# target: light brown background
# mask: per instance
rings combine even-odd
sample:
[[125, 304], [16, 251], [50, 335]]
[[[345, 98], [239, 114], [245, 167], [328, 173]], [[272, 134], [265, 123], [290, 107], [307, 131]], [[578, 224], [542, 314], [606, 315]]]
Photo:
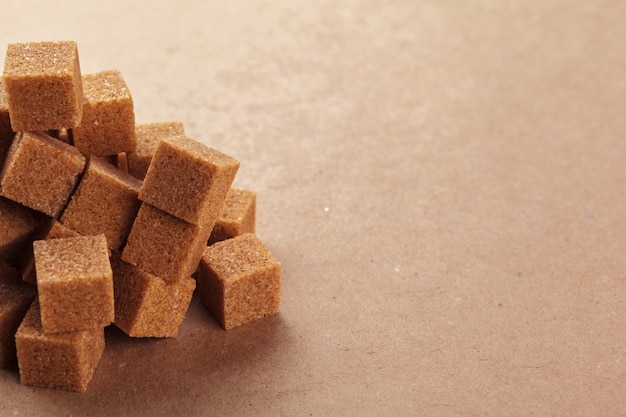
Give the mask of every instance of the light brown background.
[[454, 1], [450, 0], [340, 1], [100, 1], [3, 1], [0, 48], [10, 42], [69, 39], [78, 41], [83, 73], [115, 68], [121, 70], [133, 94], [138, 122], [181, 120], [190, 136], [234, 156], [243, 162], [235, 184], [258, 191], [258, 233], [283, 264], [283, 304], [279, 315], [227, 332], [220, 329], [195, 299], [178, 338], [165, 340], [130, 340], [114, 327], [107, 332], [107, 349], [86, 394], [77, 394], [20, 386], [16, 372], [0, 371], [0, 415], [187, 415], [280, 415], [325, 416], [348, 415], [515, 415], [626, 416], [626, 100], [626, 3], [619, 0]]

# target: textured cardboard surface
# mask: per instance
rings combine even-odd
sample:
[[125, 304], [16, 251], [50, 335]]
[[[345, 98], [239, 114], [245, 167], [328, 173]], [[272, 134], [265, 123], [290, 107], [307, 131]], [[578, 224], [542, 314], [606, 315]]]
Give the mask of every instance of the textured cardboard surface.
[[619, 1], [351, 1], [328, 2], [154, 1], [149, 4], [116, 0], [104, 3], [27, 1], [3, 3], [0, 43], [34, 40], [76, 39], [84, 73], [119, 68], [133, 95], [138, 123], [182, 120], [187, 134], [241, 160], [235, 186], [257, 190], [257, 233], [283, 264], [283, 304], [279, 315], [226, 332], [218, 328], [196, 297], [177, 339], [134, 341], [115, 328], [107, 329], [107, 349], [86, 394], [75, 394], [21, 386], [16, 371], [0, 371], [0, 415], [273, 415], [494, 415], [626, 415], [626, 163], [626, 48], [626, 4]]

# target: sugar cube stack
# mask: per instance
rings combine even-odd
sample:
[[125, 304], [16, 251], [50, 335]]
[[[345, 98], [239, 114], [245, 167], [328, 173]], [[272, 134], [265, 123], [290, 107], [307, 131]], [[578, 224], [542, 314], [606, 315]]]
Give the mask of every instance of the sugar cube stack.
[[207, 309], [223, 328], [227, 330], [277, 312], [280, 304], [281, 266], [255, 233], [256, 192], [232, 187], [240, 166], [240, 161], [187, 136], [180, 121], [136, 124], [132, 95], [121, 73], [113, 69], [90, 74], [81, 74], [77, 44], [71, 41], [8, 44], [0, 91], [0, 367], [17, 360], [22, 384], [81, 392], [86, 390], [105, 348], [104, 328], [113, 323], [130, 337], [177, 337], [196, 288]]

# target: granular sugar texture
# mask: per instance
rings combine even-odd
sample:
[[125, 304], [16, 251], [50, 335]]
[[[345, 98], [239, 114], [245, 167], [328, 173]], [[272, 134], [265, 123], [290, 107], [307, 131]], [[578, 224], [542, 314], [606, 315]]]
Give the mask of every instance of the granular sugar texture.
[[53, 129], [73, 128], [80, 124], [83, 112], [83, 91], [77, 45], [74, 41], [62, 41], [58, 42], [38, 42], [8, 44], [3, 76], [11, 122], [13, 131], [43, 131]]
[[131, 338], [170, 338], [178, 336], [196, 289], [212, 316], [226, 330], [277, 312], [280, 304], [281, 264], [255, 234], [257, 193], [232, 186], [241, 164], [237, 159], [186, 135], [181, 121], [136, 122], [132, 95], [120, 71], [113, 69], [81, 75], [77, 45], [74, 41], [9, 43], [0, 86], [0, 367], [18, 363], [21, 384], [79, 392], [86, 391], [106, 346], [104, 328], [113, 324]]

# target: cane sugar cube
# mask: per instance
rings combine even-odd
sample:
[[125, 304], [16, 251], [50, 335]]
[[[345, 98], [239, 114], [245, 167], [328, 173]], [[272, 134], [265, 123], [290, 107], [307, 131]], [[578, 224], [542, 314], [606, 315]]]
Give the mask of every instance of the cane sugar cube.
[[31, 285], [27, 284], [22, 281], [18, 270], [0, 262], [0, 368], [15, 363], [15, 334], [26, 312], [34, 299], [36, 295], [36, 289]]
[[98, 157], [90, 157], [84, 175], [60, 219], [61, 223], [73, 230], [83, 235], [94, 235], [103, 233], [106, 237], [110, 249], [118, 249], [125, 241], [130, 231], [140, 206], [140, 202], [137, 197], [142, 182]]
[[11, 145], [5, 164], [0, 174], [1, 193], [6, 197], [49, 216], [57, 218], [65, 207], [78, 181], [79, 177], [83, 172], [86, 161], [77, 149], [42, 132], [19, 132]]
[[43, 328], [46, 333], [68, 332], [106, 326], [114, 321], [114, 303], [113, 280], [105, 235], [101, 234], [96, 236], [86, 236], [35, 241], [33, 244], [37, 279], [37, 285], [41, 310], [41, 319]]
[[158, 143], [165, 138], [176, 136], [184, 135], [184, 129], [182, 123], [178, 121], [160, 122], [136, 125], [135, 129], [137, 142], [137, 147], [135, 151], [127, 153], [127, 158], [128, 172], [132, 175], [142, 180], [144, 179], [153, 156], [156, 150]]
[[209, 246], [205, 249], [198, 269], [197, 282], [198, 291], [207, 308], [224, 329], [231, 329], [235, 327], [277, 312], [280, 304], [281, 272], [281, 264], [256, 235], [248, 233]]
[[251, 190], [231, 188], [228, 192], [222, 209], [213, 229], [208, 243], [212, 244], [216, 242], [228, 239], [242, 234], [255, 232], [256, 202], [256, 193]]
[[40, 306], [38, 302], [34, 301], [17, 331], [15, 338], [20, 378], [22, 384], [33, 386], [79, 392], [85, 392], [104, 351], [105, 343], [103, 327], [71, 332], [53, 333], [44, 332], [40, 317]]
[[0, 260], [8, 261], [11, 263], [16, 260], [23, 248], [27, 245], [37, 229], [37, 223], [31, 212], [31, 210], [21, 205], [3, 197], [0, 197]]
[[135, 150], [136, 146], [134, 107], [131, 94], [120, 72], [116, 70], [110, 70], [91, 74], [84, 74], [82, 79], [85, 103], [83, 109], [83, 114], [81, 124], [73, 129], [73, 141], [75, 146], [85, 155], [105, 156], [114, 155], [123, 152]]
[[142, 203], [122, 253], [122, 259], [127, 262], [164, 279], [169, 282], [178, 282], [192, 275], [195, 271], [211, 231], [209, 227], [202, 227], [185, 222], [146, 203]]
[[83, 92], [78, 52], [76, 43], [72, 41], [63, 41], [59, 42], [37, 42], [8, 44], [3, 75], [4, 79], [12, 128], [13, 131], [44, 131], [50, 129], [72, 128], [80, 125], [83, 109]]
[[15, 134], [11, 127], [7, 101], [3, 83], [0, 79], [0, 167], [3, 164]]
[[211, 229], [217, 219], [228, 191], [234, 179], [240, 164], [237, 160], [229, 156], [185, 136], [174, 136], [160, 141], [158, 145], [139, 194], [139, 199], [189, 223], [200, 225], [210, 224]]
[[[60, 238], [75, 237], [81, 236], [78, 232], [72, 230], [62, 224], [57, 219], [49, 218], [36, 232], [33, 240], [44, 240]], [[19, 265], [23, 280], [31, 284], [36, 285], [36, 276], [33, 249], [32, 245], [27, 245], [19, 259]]]
[[176, 337], [190, 303], [196, 284], [195, 280], [190, 277], [183, 278], [179, 283], [170, 283], [157, 276], [153, 275], [127, 263], [116, 256], [112, 256], [111, 261], [114, 279], [115, 305], [115, 317], [114, 324], [131, 337]]

